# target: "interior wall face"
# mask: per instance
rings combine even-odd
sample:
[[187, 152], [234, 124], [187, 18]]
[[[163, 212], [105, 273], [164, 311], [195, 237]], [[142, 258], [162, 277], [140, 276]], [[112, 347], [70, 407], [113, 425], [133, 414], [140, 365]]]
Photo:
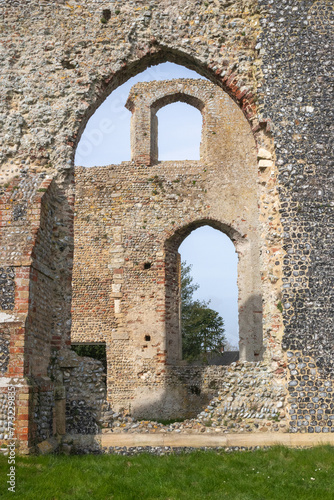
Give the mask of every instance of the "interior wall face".
[[[182, 362], [182, 346], [180, 328], [180, 293], [178, 248], [184, 237], [194, 228], [207, 223], [227, 232], [233, 239], [239, 255], [239, 275], [240, 357], [244, 362], [262, 359], [262, 293], [260, 275], [260, 256], [258, 196], [258, 173], [256, 145], [250, 126], [237, 104], [218, 86], [205, 80], [180, 80], [137, 84], [131, 89], [128, 104], [133, 114], [132, 132], [133, 161], [106, 167], [85, 168], [75, 167], [76, 194], [75, 247], [73, 282], [73, 309], [72, 340], [76, 342], [105, 341], [109, 347], [108, 356], [108, 396], [114, 406], [130, 408], [134, 414], [148, 396], [152, 404], [173, 389], [167, 381], [169, 366]], [[203, 141], [206, 146], [202, 161], [157, 162], [152, 154], [152, 132], [155, 137], [158, 131], [152, 126], [152, 110], [163, 99], [164, 105], [179, 99], [195, 99], [200, 103], [203, 115]]]
[[[283, 403], [283, 412], [288, 416], [291, 432], [331, 432], [333, 415], [332, 234], [332, 124], [330, 71], [332, 67], [333, 8], [329, 0], [308, 1], [288, 0], [275, 4], [270, 0], [237, 0], [233, 2], [151, 1], [149, 6], [138, 0], [127, 2], [21, 0], [8, 0], [0, 4], [2, 51], [0, 55], [1, 72], [0, 113], [1, 244], [0, 255], [1, 280], [0, 311], [1, 330], [7, 354], [1, 358], [1, 387], [4, 413], [10, 384], [17, 386], [17, 431], [20, 442], [26, 449], [42, 438], [41, 421], [32, 422], [42, 399], [48, 412], [52, 405], [52, 383], [39, 384], [36, 366], [29, 372], [29, 361], [43, 357], [43, 372], [50, 352], [68, 343], [71, 304], [73, 159], [80, 136], [90, 116], [111, 91], [149, 65], [170, 60], [196, 70], [226, 92], [248, 122], [248, 141], [256, 141], [256, 148], [243, 163], [252, 165], [257, 154], [257, 190], [263, 329], [263, 367], [290, 396]], [[165, 242], [185, 226], [205, 217], [225, 223], [246, 241], [251, 238], [242, 206], [236, 218], [231, 211], [222, 217], [220, 210], [221, 192], [229, 192], [229, 178], [223, 165], [215, 186], [205, 193], [200, 189], [213, 182], [218, 163], [203, 172], [200, 163], [190, 162], [185, 171], [179, 162], [150, 165], [146, 158], [142, 166], [133, 162], [118, 168], [77, 169], [77, 202], [83, 211], [90, 211], [88, 196], [94, 197], [96, 209], [86, 227], [97, 239], [98, 254], [88, 247], [84, 259], [99, 261], [102, 269], [112, 268], [112, 278], [105, 275], [101, 286], [98, 266], [91, 265], [91, 296], [101, 291], [100, 300], [90, 298], [91, 320], [83, 326], [91, 331], [92, 342], [111, 334], [111, 343], [107, 349], [109, 366], [108, 397], [132, 403], [138, 378], [147, 382], [142, 394], [160, 386], [166, 365], [157, 361], [165, 359]], [[76, 246], [76, 272], [73, 289], [78, 304], [85, 300], [79, 286], [86, 281], [79, 267], [84, 254], [79, 242]], [[154, 225], [157, 202], [152, 200], [165, 200], [162, 228], [152, 233], [150, 245], [144, 241], [148, 233], [144, 220]], [[52, 303], [52, 322], [48, 319], [33, 282], [38, 272]], [[143, 250], [140, 259], [125, 224], [137, 222], [136, 232]], [[240, 275], [250, 270], [240, 267], [255, 246], [238, 243]], [[111, 217], [103, 192], [119, 213], [111, 226], [103, 223], [102, 209]], [[48, 210], [42, 200], [53, 180], [57, 192], [49, 192], [57, 207], [56, 213]], [[51, 260], [33, 250], [45, 248], [43, 232], [53, 238]], [[29, 355], [29, 346], [34, 344], [34, 335], [41, 337], [46, 352]], [[154, 332], [154, 345], [141, 342], [149, 324]], [[246, 151], [236, 138], [230, 149], [235, 158]], [[141, 208], [149, 200], [151, 219], [141, 218]], [[103, 8], [110, 8], [111, 16], [107, 23], [101, 22]], [[137, 322], [140, 334], [134, 338], [132, 321]], [[147, 271], [140, 267], [143, 261], [154, 264]], [[234, 183], [238, 168], [228, 170]], [[79, 327], [79, 316], [73, 308], [73, 319]], [[43, 387], [45, 398], [33, 397]], [[133, 360], [134, 348], [141, 354], [138, 361]], [[180, 187], [174, 188], [173, 180], [180, 176]], [[84, 230], [80, 213], [75, 223]], [[162, 183], [147, 180], [157, 175]], [[178, 188], [178, 202], [171, 197]], [[214, 159], [221, 154], [213, 147]], [[183, 220], [178, 209], [182, 205]]]

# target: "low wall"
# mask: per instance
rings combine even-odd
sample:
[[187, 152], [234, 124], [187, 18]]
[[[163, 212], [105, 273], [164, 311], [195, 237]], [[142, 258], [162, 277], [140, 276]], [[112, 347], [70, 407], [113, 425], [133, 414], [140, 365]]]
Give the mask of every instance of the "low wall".
[[[165, 385], [163, 390], [152, 390], [152, 382], [147, 375], [147, 382], [151, 390], [142, 391], [142, 399], [135, 402], [136, 411], [113, 412], [111, 408], [103, 416], [104, 427], [114, 427], [118, 429], [138, 429], [135, 420], [187, 420], [186, 425], [197, 429], [201, 426], [210, 427], [217, 427], [230, 431], [237, 431], [243, 429], [250, 431], [287, 429], [286, 414], [286, 404], [287, 392], [286, 381], [283, 375], [278, 375], [266, 363], [235, 362], [228, 366], [170, 366], [166, 372]], [[140, 428], [146, 427], [140, 423]]]
[[100, 361], [87, 357], [80, 357], [74, 351], [68, 350], [63, 350], [55, 360], [53, 368], [53, 376], [58, 387], [58, 400], [63, 400], [66, 407], [66, 432], [76, 434], [96, 434], [99, 432], [101, 425], [100, 421], [103, 403], [105, 402], [106, 394], [105, 372], [103, 365]]

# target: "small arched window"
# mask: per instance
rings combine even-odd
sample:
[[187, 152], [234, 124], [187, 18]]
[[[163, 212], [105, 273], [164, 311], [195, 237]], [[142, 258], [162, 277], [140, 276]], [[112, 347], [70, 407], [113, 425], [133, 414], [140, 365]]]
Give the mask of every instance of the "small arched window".
[[202, 116], [200, 111], [193, 106], [183, 102], [174, 102], [163, 107], [157, 112], [158, 126], [158, 161], [165, 161], [200, 160], [200, 149], [202, 126]]

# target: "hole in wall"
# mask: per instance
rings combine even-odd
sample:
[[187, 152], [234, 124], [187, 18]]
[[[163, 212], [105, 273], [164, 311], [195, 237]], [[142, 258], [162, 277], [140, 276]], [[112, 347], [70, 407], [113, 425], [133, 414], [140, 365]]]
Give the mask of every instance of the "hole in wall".
[[189, 389], [192, 395], [193, 394], [194, 394], [199, 396], [201, 393], [201, 389], [197, 386], [190, 386]]
[[106, 371], [107, 369], [106, 347], [106, 343], [72, 343], [71, 348], [76, 354], [83, 357], [87, 356], [102, 362]]
[[151, 339], [150, 335], [145, 335], [145, 341], [147, 341], [147, 342], [151, 340]]
[[145, 264], [144, 262], [144, 269], [147, 270], [151, 268], [151, 263], [150, 262], [146, 262]]
[[200, 160], [200, 149], [202, 125], [202, 116], [200, 111], [193, 106], [182, 102], [177, 102], [167, 105], [160, 109], [157, 114], [158, 122], [158, 143], [159, 161], [167, 161]]
[[229, 364], [239, 358], [238, 351], [238, 297], [237, 274], [238, 258], [233, 244], [229, 237], [221, 231], [206, 225], [191, 232], [189, 236], [185, 238], [179, 248], [182, 263], [181, 272], [181, 325], [183, 358], [191, 362], [203, 362], [209, 364]]
[[61, 64], [64, 69], [73, 69], [75, 68], [75, 64], [71, 63], [70, 60], [66, 59], [62, 59], [64, 60], [61, 60]]
[[103, 9], [102, 14], [101, 22], [103, 22], [102, 19], [106, 20], [105, 21], [105, 22], [109, 21], [111, 17], [111, 13], [110, 9]]

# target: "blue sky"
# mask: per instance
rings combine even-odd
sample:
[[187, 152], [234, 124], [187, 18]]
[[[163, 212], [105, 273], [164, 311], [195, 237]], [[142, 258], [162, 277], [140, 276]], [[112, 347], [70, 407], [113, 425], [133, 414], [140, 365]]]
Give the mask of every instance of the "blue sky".
[[[131, 113], [124, 106], [131, 88], [136, 82], [182, 78], [204, 78], [195, 72], [184, 67], [171, 63], [164, 63], [148, 69], [132, 78], [110, 94], [90, 119], [83, 133], [76, 152], [75, 165], [90, 167], [121, 163], [130, 160], [130, 123]], [[206, 225], [194, 231], [184, 240], [179, 249], [182, 259], [192, 266], [193, 280], [201, 286], [195, 293], [194, 298], [212, 301], [209, 306], [218, 311], [224, 320], [227, 339], [235, 346], [238, 342], [237, 295], [237, 256], [232, 243], [226, 235]], [[202, 118], [198, 110], [184, 103], [175, 103], [162, 108], [158, 113], [159, 133], [158, 137], [159, 151], [159, 160], [198, 160]]]
[[[76, 151], [75, 164], [88, 167], [115, 164], [130, 160], [130, 124], [131, 112], [124, 107], [131, 88], [135, 83], [139, 82], [180, 78], [203, 78], [197, 73], [182, 66], [171, 63], [164, 63], [150, 68], [130, 79], [111, 93], [96, 111], [87, 124]], [[201, 116], [198, 110], [184, 103], [175, 103], [159, 110], [158, 117], [162, 126], [166, 116], [172, 118], [173, 127], [179, 123], [182, 136], [185, 142], [193, 136], [193, 145], [200, 141], [200, 130]], [[176, 118], [168, 108], [188, 109], [187, 115], [189, 119], [186, 127], [181, 127], [180, 116]], [[165, 159], [165, 147], [169, 147], [170, 155], [181, 153], [179, 145], [174, 145], [172, 150], [171, 143], [164, 145], [160, 143], [161, 159]], [[189, 157], [192, 149], [187, 146]], [[160, 136], [164, 131], [159, 128]], [[174, 129], [174, 139], [177, 134]], [[176, 159], [184, 159], [182, 156]]]

